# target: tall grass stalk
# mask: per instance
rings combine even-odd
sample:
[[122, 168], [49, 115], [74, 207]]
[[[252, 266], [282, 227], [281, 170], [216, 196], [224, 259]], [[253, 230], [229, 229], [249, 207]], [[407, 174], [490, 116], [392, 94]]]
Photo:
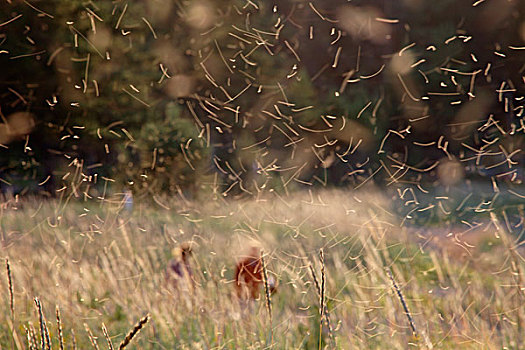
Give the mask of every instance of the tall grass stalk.
[[102, 323], [102, 330], [108, 344], [108, 349], [110, 350], [114, 350], [114, 348], [111, 340], [107, 329], [104, 323]]
[[404, 312], [408, 320], [410, 327], [412, 331], [412, 334], [415, 339], [419, 339], [419, 334], [416, 328], [415, 323], [409, 309], [403, 294], [396, 281], [389, 267], [385, 268], [388, 275], [392, 283], [393, 287], [404, 310]]
[[260, 253], [263, 273], [263, 279], [265, 291], [265, 294], [266, 306], [269, 317], [269, 321], [270, 327], [269, 325], [270, 339], [270, 344], [273, 344], [273, 324], [272, 311], [271, 296], [270, 289], [268, 281], [268, 276], [266, 264], [264, 257], [264, 252], [262, 249]]
[[57, 333], [59, 348], [60, 350], [64, 350], [64, 345], [63, 332], [61, 319], [60, 314], [60, 310], [58, 305], [56, 305], [55, 314], [56, 314], [57, 328]]
[[138, 321], [136, 325], [132, 328], [126, 336], [124, 340], [120, 343], [119, 348], [119, 350], [125, 349], [124, 348], [128, 345], [129, 345], [131, 341], [149, 321], [150, 317], [149, 315], [146, 315]]
[[14, 295], [14, 291], [12, 278], [10, 265], [9, 260], [8, 258], [5, 259], [6, 269], [7, 279], [8, 283], [9, 297], [11, 316], [12, 320], [14, 320], [15, 315], [14, 310], [15, 312]]
[[84, 325], [84, 326], [90, 340], [90, 342], [92, 346], [95, 350], [99, 350], [98, 344], [96, 339], [92, 333], [91, 329], [89, 327], [85, 322]]
[[322, 326], [325, 314], [325, 293], [326, 279], [325, 270], [324, 255], [322, 247], [319, 251], [319, 255], [321, 266], [321, 275], [320, 294], [320, 298], [319, 302], [320, 306], [320, 315], [319, 336], [319, 350], [321, 349], [322, 339]]

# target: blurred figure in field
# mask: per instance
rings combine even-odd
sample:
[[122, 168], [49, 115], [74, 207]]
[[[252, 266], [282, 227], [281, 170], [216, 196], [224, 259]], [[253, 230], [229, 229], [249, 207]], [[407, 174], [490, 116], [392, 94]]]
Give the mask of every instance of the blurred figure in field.
[[[263, 268], [260, 248], [253, 246], [251, 246], [246, 254], [241, 256], [237, 263], [235, 271], [235, 287], [237, 296], [242, 300], [257, 299], [264, 288], [263, 273]], [[274, 279], [270, 276], [268, 279], [268, 285], [271, 293], [276, 292], [276, 284]]]
[[123, 207], [125, 211], [131, 212], [133, 209], [133, 194], [131, 190], [127, 189], [128, 190], [125, 190], [123, 198]]
[[165, 276], [167, 285], [181, 295], [188, 295], [193, 293], [195, 286], [195, 281], [190, 262], [193, 252], [193, 242], [184, 242], [172, 250], [172, 258], [168, 263]]

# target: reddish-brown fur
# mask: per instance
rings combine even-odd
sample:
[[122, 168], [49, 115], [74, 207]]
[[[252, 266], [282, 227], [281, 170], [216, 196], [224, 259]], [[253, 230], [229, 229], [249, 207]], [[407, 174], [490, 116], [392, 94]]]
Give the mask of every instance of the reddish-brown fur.
[[[238, 297], [242, 299], [256, 299], [258, 298], [263, 287], [263, 268], [261, 255], [261, 251], [256, 247], [251, 247], [248, 253], [238, 260], [235, 271], [235, 288]], [[268, 285], [269, 289], [272, 294], [276, 291], [276, 283], [270, 275]]]
[[252, 247], [249, 253], [241, 258], [237, 263], [235, 273], [235, 286], [237, 295], [239, 298], [246, 299], [250, 298], [254, 299], [258, 298], [263, 281], [263, 277], [262, 264], [260, 252], [256, 247]]

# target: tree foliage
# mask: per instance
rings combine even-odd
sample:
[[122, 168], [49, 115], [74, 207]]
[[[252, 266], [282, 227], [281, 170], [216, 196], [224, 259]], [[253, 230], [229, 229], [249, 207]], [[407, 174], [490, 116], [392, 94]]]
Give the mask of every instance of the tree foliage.
[[[515, 1], [468, 2], [380, 1], [315, 1], [281, 0], [271, 2], [234, 0], [102, 2], [81, 1], [25, 2], [11, 0], [3, 4], [0, 32], [0, 62], [4, 68], [0, 77], [0, 99], [3, 123], [0, 175], [4, 187], [44, 188], [50, 193], [70, 185], [72, 177], [94, 191], [102, 189], [107, 180], [120, 190], [130, 185], [135, 192], [177, 192], [196, 193], [208, 186], [216, 194], [243, 193], [255, 194], [269, 188], [280, 189], [318, 185], [350, 185], [357, 188], [371, 179], [392, 189], [454, 183], [448, 173], [458, 171], [463, 176], [480, 176], [519, 185], [524, 143], [523, 101], [524, 79], [523, 52], [523, 3]], [[26, 127], [9, 134], [9, 117]]]

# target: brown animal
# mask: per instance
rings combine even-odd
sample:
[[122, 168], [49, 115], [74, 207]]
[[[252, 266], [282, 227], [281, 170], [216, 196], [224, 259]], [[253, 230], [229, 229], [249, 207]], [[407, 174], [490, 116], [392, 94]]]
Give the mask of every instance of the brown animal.
[[[237, 295], [240, 299], [257, 299], [263, 286], [263, 269], [260, 249], [252, 246], [247, 254], [241, 257], [237, 263], [235, 271], [235, 287]], [[271, 293], [276, 292], [276, 282], [270, 277], [268, 281], [269, 288]]]
[[193, 253], [193, 242], [183, 242], [178, 247], [174, 248], [172, 252], [173, 258], [170, 260], [166, 269], [166, 275], [165, 277], [168, 285], [179, 291], [185, 290], [189, 291], [193, 290], [195, 286], [195, 282], [190, 263], [190, 259]]

